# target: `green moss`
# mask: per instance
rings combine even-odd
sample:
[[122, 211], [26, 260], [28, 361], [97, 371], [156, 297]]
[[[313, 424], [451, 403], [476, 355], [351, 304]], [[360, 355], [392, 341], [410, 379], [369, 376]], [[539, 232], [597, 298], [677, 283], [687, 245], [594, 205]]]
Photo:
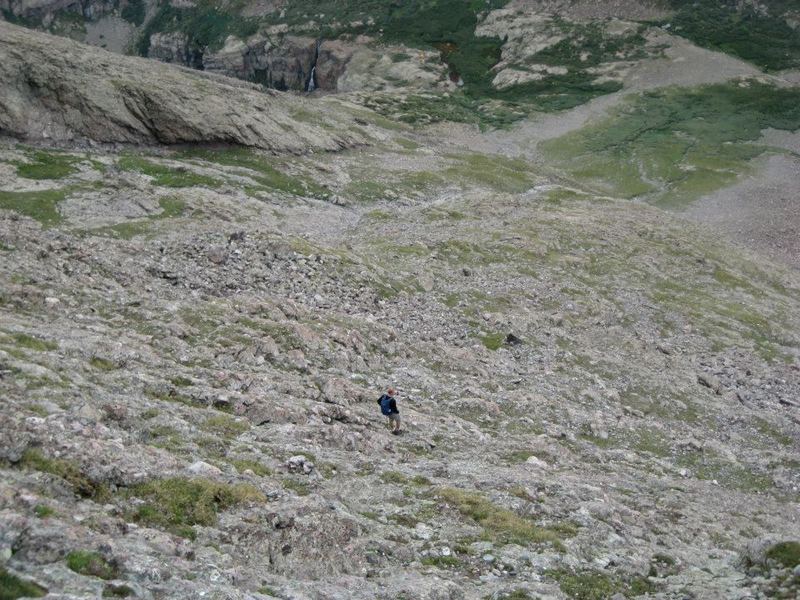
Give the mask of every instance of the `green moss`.
[[22, 579], [14, 575], [1, 566], [0, 569], [0, 600], [16, 600], [19, 598], [39, 598], [46, 595], [47, 590], [36, 584]]
[[99, 370], [106, 371], [111, 371], [115, 370], [119, 367], [115, 362], [101, 357], [95, 356], [91, 357], [89, 362], [91, 366]]
[[106, 560], [103, 556], [96, 552], [79, 550], [71, 552], [66, 556], [67, 565], [71, 570], [77, 573], [88, 576], [96, 577], [107, 580], [116, 578], [119, 575], [117, 567]]
[[632, 446], [638, 453], [648, 453], [660, 457], [665, 457], [670, 455], [671, 451], [669, 440], [664, 434], [657, 430], [647, 429], [643, 429], [634, 433]]
[[39, 518], [46, 518], [51, 516], [55, 514], [54, 509], [44, 504], [39, 504], [34, 507], [34, 514]]
[[488, 187], [499, 192], [516, 193], [521, 193], [531, 188], [536, 182], [536, 178], [532, 173], [529, 164], [523, 160], [510, 158], [498, 155], [474, 154], [452, 156], [457, 159], [457, 164], [444, 170], [444, 175], [453, 181], [460, 182], [464, 181]]
[[64, 479], [73, 489], [79, 495], [86, 498], [91, 498], [99, 502], [106, 500], [111, 495], [104, 484], [94, 482], [85, 474], [77, 464], [67, 460], [47, 457], [36, 449], [28, 449], [24, 453], [19, 463], [20, 467], [47, 473]]
[[607, 600], [616, 594], [621, 594], [627, 598], [631, 598], [641, 595], [654, 592], [655, 588], [646, 578], [642, 577], [623, 578], [618, 576], [597, 571], [571, 571], [564, 569], [552, 569], [545, 571], [545, 575], [557, 581], [562, 591], [570, 598], [574, 600]]
[[27, 154], [28, 162], [19, 162], [15, 163], [17, 167], [17, 175], [24, 178], [38, 180], [44, 180], [61, 179], [77, 172], [76, 163], [81, 161], [81, 158], [62, 153], [38, 151], [34, 151]]
[[463, 562], [453, 555], [447, 556], [428, 556], [421, 559], [422, 566], [432, 566], [441, 569], [459, 568]]
[[380, 478], [384, 483], [404, 484], [408, 483], [408, 478], [403, 474], [399, 472], [395, 471], [388, 471], [381, 473]]
[[207, 418], [202, 425], [203, 430], [220, 435], [226, 438], [231, 438], [236, 437], [249, 430], [250, 426], [247, 421], [239, 420], [224, 414], [220, 414]]
[[792, 569], [800, 565], [800, 542], [794, 541], [789, 541], [776, 544], [769, 548], [765, 554], [766, 558], [780, 564], [783, 568]]
[[[734, 182], [739, 173], [746, 172], [750, 160], [768, 149], [756, 143], [765, 127], [791, 131], [800, 128], [800, 89], [780, 88], [752, 81], [743, 84], [731, 83], [704, 86], [692, 89], [672, 88], [649, 92], [633, 97], [607, 120], [542, 144], [542, 149], [574, 177], [592, 184], [604, 192], [624, 197], [644, 196], [650, 201], [665, 206], [682, 206], [704, 194]], [[725, 273], [718, 274], [727, 283], [735, 283], [725, 279]]]
[[513, 464], [523, 463], [532, 456], [535, 456], [535, 453], [529, 450], [517, 450], [505, 455], [505, 460]]
[[697, 479], [717, 481], [720, 486], [731, 489], [735, 489], [747, 492], [767, 492], [775, 488], [773, 480], [768, 474], [755, 472], [749, 467], [725, 461], [713, 453], [705, 452], [686, 454], [677, 457], [676, 466], [688, 468]]
[[17, 345], [24, 348], [40, 352], [55, 350], [58, 348], [58, 344], [22, 333], [15, 333], [17, 334], [12, 334], [12, 336]]
[[186, 387], [192, 385], [192, 380], [182, 376], [178, 376], [171, 379], [170, 382], [174, 385], [178, 387]]
[[535, 598], [529, 595], [526, 591], [519, 589], [509, 592], [501, 593], [498, 595], [485, 596], [483, 600], [535, 600]]
[[452, 488], [441, 488], [436, 491], [437, 498], [455, 508], [463, 515], [472, 519], [484, 529], [484, 538], [499, 543], [514, 543], [526, 546], [530, 544], [549, 543], [557, 549], [562, 549], [561, 534], [551, 529], [540, 527], [509, 510], [497, 506], [478, 493]]
[[310, 490], [309, 485], [307, 482], [296, 479], [291, 478], [287, 478], [282, 481], [284, 489], [293, 491], [300, 496], [305, 496], [310, 494]]
[[481, 336], [480, 337], [481, 341], [486, 348], [490, 350], [495, 351], [502, 347], [504, 342], [506, 338], [506, 335], [502, 333], [491, 333]]
[[16, 192], [0, 191], [0, 209], [12, 210], [36, 220], [46, 227], [50, 227], [60, 224], [63, 219], [57, 209], [58, 203], [66, 198], [67, 192], [66, 188], [49, 190], [22, 192]]
[[790, 446], [794, 443], [794, 439], [792, 436], [785, 433], [776, 425], [774, 425], [764, 419], [756, 416], [753, 420], [754, 426], [761, 434], [770, 438], [782, 446]]
[[265, 477], [271, 475], [272, 471], [260, 462], [255, 460], [241, 459], [236, 460], [232, 460], [231, 463], [241, 473], [247, 470], [251, 470], [256, 476]]
[[133, 589], [126, 585], [119, 585], [109, 584], [104, 587], [102, 595], [103, 598], [126, 598], [136, 595]]
[[395, 94], [374, 94], [362, 100], [365, 105], [380, 114], [404, 123], [415, 125], [424, 125], [445, 121], [459, 122], [478, 125], [483, 129], [490, 127], [505, 128], [529, 114], [529, 107], [487, 101], [467, 95], [463, 92], [453, 92], [446, 96], [432, 93], [399, 95]]
[[200, 478], [173, 477], [151, 481], [131, 488], [131, 494], [145, 501], [133, 511], [132, 517], [136, 522], [169, 531], [178, 535], [192, 538], [194, 534], [191, 528], [195, 525], [209, 526], [216, 523], [218, 513], [241, 504], [251, 502], [265, 502], [265, 496], [252, 486], [245, 484], [226, 484]]
[[131, 239], [134, 237], [147, 234], [152, 230], [153, 223], [161, 219], [174, 218], [183, 215], [187, 204], [180, 198], [168, 196], [159, 199], [160, 213], [154, 215], [150, 215], [146, 220], [140, 220], [130, 221], [108, 226], [93, 229], [91, 233], [102, 235], [109, 235], [121, 239]]
[[203, 187], [216, 188], [224, 184], [221, 180], [194, 172], [184, 167], [173, 167], [161, 164], [140, 156], [132, 155], [126, 155], [117, 160], [117, 166], [122, 170], [139, 172], [153, 178], [153, 183], [160, 186], [177, 188], [190, 187]]
[[327, 199], [331, 196], [331, 191], [310, 178], [292, 176], [279, 169], [273, 164], [275, 160], [262, 153], [247, 148], [220, 148], [216, 149], [194, 148], [180, 153], [181, 157], [203, 161], [247, 170], [246, 174], [259, 184], [247, 190], [251, 192], [258, 191], [280, 191], [299, 196]]

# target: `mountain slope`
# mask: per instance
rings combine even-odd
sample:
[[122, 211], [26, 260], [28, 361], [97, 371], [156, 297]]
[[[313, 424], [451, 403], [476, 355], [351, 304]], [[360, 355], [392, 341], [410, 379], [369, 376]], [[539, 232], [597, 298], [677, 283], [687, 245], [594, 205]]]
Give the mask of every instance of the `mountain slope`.
[[[335, 112], [323, 110], [324, 104], [307, 105], [299, 98], [289, 98], [265, 91], [236, 80], [211, 76], [146, 60], [120, 56], [61, 38], [0, 22], [0, 74], [3, 84], [0, 94], [0, 132], [25, 139], [62, 141], [83, 140], [110, 143], [232, 143], [280, 152], [305, 152], [311, 150], [336, 150], [364, 142], [362, 138], [338, 123]], [[293, 115], [306, 110], [317, 123], [299, 121]]]
[[[3, 25], [5, 68], [26, 94], [36, 95], [24, 61], [47, 89], [69, 89], [71, 95], [39, 94], [33, 107], [68, 125], [55, 145], [0, 139], [0, 583], [6, 596], [269, 599], [712, 599], [795, 598], [798, 592], [800, 471], [800, 273], [661, 208], [712, 191], [721, 198], [769, 159], [796, 164], [797, 89], [778, 79], [754, 79], [729, 60], [710, 86], [661, 89], [613, 99], [614, 110], [525, 120], [511, 131], [448, 126], [410, 126], [337, 98], [310, 99], [254, 91], [243, 84], [120, 57]], [[405, 432], [395, 437], [387, 431], [375, 399], [390, 385], [397, 388]], [[73, 137], [104, 136], [70, 109], [75, 95], [109, 128], [116, 144], [67, 143]], [[114, 74], [134, 81], [123, 88], [161, 101], [134, 105], [112, 87]], [[214, 103], [181, 106], [185, 86], [200, 86]], [[683, 54], [670, 54], [649, 73], [680, 72]], [[46, 122], [19, 120], [17, 136], [39, 137]], [[181, 117], [149, 130], [138, 114]], [[790, 197], [797, 178], [785, 177], [775, 192]], [[694, 71], [678, 83], [705, 83]]]

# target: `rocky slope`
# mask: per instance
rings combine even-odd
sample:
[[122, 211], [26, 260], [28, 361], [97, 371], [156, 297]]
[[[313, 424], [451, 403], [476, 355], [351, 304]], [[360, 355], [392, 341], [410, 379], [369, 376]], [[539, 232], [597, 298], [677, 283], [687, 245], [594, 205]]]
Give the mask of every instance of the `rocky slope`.
[[440, 93], [453, 91], [457, 82], [474, 102], [489, 98], [527, 106], [533, 95], [548, 91], [561, 99], [544, 105], [548, 110], [576, 104], [617, 89], [625, 70], [656, 49], [643, 47], [643, 34], [664, 29], [701, 46], [722, 51], [774, 72], [800, 67], [800, 10], [793, 1], [769, 0], [758, 2], [665, 0], [661, 1], [626, 0], [610, 2], [545, 0], [494, 0], [483, 2], [441, 0], [395, 3], [366, 0], [326, 0], [312, 5], [302, 0], [219, 2], [192, 0], [178, 3], [161, 0], [96, 0], [78, 3], [61, 0], [1, 0], [1, 15], [11, 21], [65, 35], [119, 52], [135, 54], [236, 77], [279, 89], [305, 91], [312, 88], [329, 91], [403, 89]]
[[[800, 274], [701, 224], [690, 224], [675, 213], [688, 203], [737, 198], [764, 165], [796, 165], [798, 88], [708, 51], [677, 46], [624, 72], [625, 85], [646, 93], [608, 96], [563, 113], [528, 117], [508, 131], [456, 125], [413, 126], [337, 97], [307, 100], [137, 59], [127, 59], [3, 25], [3, 71], [29, 95], [34, 80], [71, 94], [40, 95], [35, 105], [65, 127], [58, 149], [3, 137], [0, 151], [0, 596], [54, 598], [517, 599], [791, 599], [800, 590]], [[140, 105], [152, 115], [173, 115], [161, 135], [183, 135], [181, 147], [140, 144], [161, 141], [111, 89], [117, 76], [158, 100]], [[105, 121], [119, 145], [66, 145], [67, 139], [105, 135], [78, 120], [67, 104], [75, 95]], [[389, 385], [397, 387], [406, 432], [396, 438], [386, 430], [374, 399]], [[41, 136], [43, 119], [18, 121], [16, 136]], [[438, 105], [405, 102], [402, 115], [428, 115]], [[773, 181], [784, 198], [797, 197], [796, 177]], [[203, 85], [213, 108], [182, 106]], [[47, 73], [47, 79], [25, 78], [25, 54], [33, 73]], [[684, 87], [662, 88], [667, 73]]]
[[[335, 150], [363, 143], [363, 138], [339, 123], [332, 111], [325, 111], [320, 104], [308, 105], [300, 99], [280, 97], [235, 80], [172, 68], [148, 60], [127, 58], [51, 35], [37, 33], [5, 23], [0, 23], [0, 78], [4, 82], [0, 94], [0, 132], [28, 140], [76, 141], [81, 140], [109, 143], [232, 143], [280, 152], [305, 152], [313, 150]], [[306, 111], [310, 118], [301, 122], [292, 115]]]

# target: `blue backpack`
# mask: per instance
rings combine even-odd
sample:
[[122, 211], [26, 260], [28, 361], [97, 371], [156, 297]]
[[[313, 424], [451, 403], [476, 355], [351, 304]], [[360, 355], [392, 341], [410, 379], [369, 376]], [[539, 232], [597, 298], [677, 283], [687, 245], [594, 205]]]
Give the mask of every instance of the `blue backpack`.
[[388, 395], [384, 395], [379, 399], [382, 415], [388, 416], [392, 414], [391, 405], [392, 398]]

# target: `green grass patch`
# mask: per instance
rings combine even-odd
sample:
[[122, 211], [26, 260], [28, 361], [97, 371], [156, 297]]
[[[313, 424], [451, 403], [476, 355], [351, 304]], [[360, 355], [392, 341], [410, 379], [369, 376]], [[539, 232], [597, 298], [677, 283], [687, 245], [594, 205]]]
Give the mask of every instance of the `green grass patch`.
[[421, 558], [421, 564], [425, 566], [433, 566], [440, 569], [448, 569], [457, 568], [462, 565], [462, 561], [452, 555], [446, 556], [429, 556]]
[[746, 492], [768, 492], [775, 488], [773, 480], [768, 474], [756, 472], [746, 466], [734, 463], [726, 462], [719, 457], [709, 452], [697, 452], [678, 456], [676, 460], [676, 466], [687, 468], [695, 478], [702, 480], [713, 480], [718, 482], [720, 486], [730, 489], [734, 489]]
[[284, 488], [291, 491], [295, 492], [298, 496], [306, 496], [310, 494], [310, 487], [307, 482], [292, 478], [285, 478], [282, 483]]
[[388, 471], [381, 473], [380, 478], [384, 483], [389, 483], [398, 484], [402, 485], [408, 483], [408, 477], [401, 473], [396, 471]]
[[495, 351], [501, 348], [506, 338], [506, 334], [500, 333], [490, 333], [479, 337], [483, 345], [488, 349], [492, 351]]
[[443, 175], [450, 180], [458, 182], [465, 181], [488, 187], [499, 192], [520, 193], [529, 190], [536, 182], [536, 178], [531, 172], [529, 164], [523, 160], [511, 158], [499, 155], [473, 154], [454, 156], [458, 163], [444, 170]]
[[109, 584], [104, 587], [102, 594], [102, 598], [126, 598], [136, 595], [133, 589], [126, 585], [119, 585]]
[[509, 592], [502, 592], [496, 595], [490, 595], [484, 596], [484, 600], [537, 600], [532, 596], [531, 596], [525, 591], [521, 589], [517, 589]]
[[38, 180], [48, 180], [61, 179], [79, 171], [74, 165], [84, 159], [66, 154], [49, 151], [34, 151], [27, 154], [28, 162], [16, 162], [17, 171], [17, 175], [24, 178]]
[[784, 568], [793, 569], [800, 564], [800, 542], [794, 541], [786, 541], [774, 545], [767, 550], [765, 557], [769, 560], [775, 561]]
[[34, 514], [39, 518], [43, 519], [55, 515], [55, 510], [48, 506], [44, 504], [39, 504], [34, 507]]
[[115, 362], [101, 357], [94, 356], [89, 359], [90, 365], [96, 369], [103, 371], [111, 371], [115, 370], [119, 367]]
[[796, 15], [799, 8], [797, 2], [771, 2], [756, 6], [731, 0], [671, 0], [670, 4], [676, 13], [662, 24], [669, 24], [671, 32], [689, 39], [700, 46], [731, 54], [769, 71], [800, 68], [800, 34], [786, 22], [792, 8]]
[[146, 502], [137, 507], [131, 516], [136, 522], [168, 531], [184, 537], [194, 538], [192, 527], [196, 525], [209, 526], [216, 523], [218, 513], [244, 503], [255, 502], [260, 503], [266, 501], [264, 495], [255, 488], [247, 484], [226, 484], [200, 478], [173, 477], [151, 481], [132, 487], [130, 493]]
[[794, 439], [792, 436], [785, 433], [776, 425], [774, 425], [760, 417], [755, 417], [753, 420], [753, 425], [759, 433], [770, 438], [782, 446], [790, 446], [794, 443]]
[[248, 422], [238, 420], [233, 417], [223, 414], [219, 414], [207, 418], [202, 425], [202, 429], [208, 432], [217, 434], [227, 438], [231, 438], [236, 437], [249, 430], [250, 426]]
[[571, 600], [607, 600], [616, 594], [621, 594], [627, 598], [631, 598], [650, 593], [655, 592], [655, 587], [644, 577], [625, 578], [615, 575], [590, 570], [578, 571], [572, 571], [565, 569], [553, 569], [545, 571], [545, 575], [557, 581], [561, 589]]
[[251, 470], [256, 476], [265, 477], [271, 475], [272, 471], [260, 462], [255, 460], [243, 459], [231, 460], [231, 463], [240, 473], [244, 473], [247, 470]]
[[69, 460], [47, 457], [37, 449], [29, 449], [24, 452], [19, 464], [23, 468], [47, 473], [61, 478], [67, 482], [79, 496], [93, 499], [98, 502], [102, 502], [110, 498], [110, 492], [104, 484], [92, 481], [77, 464]]
[[142, 173], [153, 178], [153, 183], [160, 186], [177, 188], [192, 187], [201, 187], [218, 188], [224, 183], [220, 180], [209, 176], [196, 173], [185, 167], [171, 167], [140, 156], [128, 155], [118, 159], [117, 166], [122, 170]]
[[248, 171], [247, 175], [257, 182], [257, 186], [249, 189], [249, 191], [281, 191], [298, 196], [328, 199], [332, 191], [309, 178], [292, 176], [275, 167], [266, 155], [251, 149], [226, 147], [217, 149], [195, 148], [182, 151], [179, 156], [232, 167], [237, 167]]
[[434, 493], [438, 499], [452, 506], [461, 514], [473, 520], [483, 528], [483, 537], [498, 544], [513, 543], [525, 546], [532, 544], [547, 543], [559, 550], [563, 549], [562, 535], [552, 529], [540, 527], [528, 520], [507, 509], [497, 506], [480, 494], [455, 488], [440, 488]]
[[53, 189], [48, 190], [21, 192], [0, 191], [0, 209], [12, 210], [36, 220], [46, 227], [52, 227], [62, 222], [63, 218], [57, 210], [58, 203], [66, 198], [67, 189]]
[[4, 567], [0, 567], [0, 600], [16, 600], [19, 598], [39, 598], [46, 595], [47, 591], [46, 589], [32, 582], [22, 579], [7, 571]]
[[116, 578], [119, 574], [118, 568], [107, 560], [97, 552], [80, 550], [71, 552], [66, 556], [67, 565], [71, 570], [82, 575], [96, 577], [107, 580]]
[[58, 344], [22, 333], [16, 333], [11, 335], [18, 346], [24, 348], [40, 352], [56, 350], [58, 348]]
[[750, 160], [769, 149], [755, 142], [766, 127], [792, 131], [800, 129], [800, 88], [781, 88], [753, 81], [740, 84], [729, 83], [690, 88], [669, 88], [633, 96], [607, 120], [542, 144], [542, 150], [574, 177], [587, 182], [607, 193], [629, 198], [643, 196], [650, 201], [665, 206], [682, 206], [702, 195], [734, 182], [740, 174], [747, 171]]
[[186, 205], [185, 201], [176, 197], [168, 196], [159, 199], [160, 213], [150, 216], [146, 219], [130, 221], [108, 226], [100, 227], [92, 230], [93, 234], [108, 235], [121, 239], [127, 240], [140, 235], [146, 235], [151, 231], [153, 223], [158, 220], [178, 217], [183, 215], [185, 211]]
[[477, 125], [482, 129], [491, 128], [504, 128], [525, 117], [530, 113], [530, 107], [499, 102], [489, 102], [469, 95], [461, 91], [456, 91], [446, 96], [434, 93], [398, 94], [374, 94], [362, 99], [363, 104], [380, 114], [394, 120], [413, 125], [426, 125], [443, 121], [459, 122]]

